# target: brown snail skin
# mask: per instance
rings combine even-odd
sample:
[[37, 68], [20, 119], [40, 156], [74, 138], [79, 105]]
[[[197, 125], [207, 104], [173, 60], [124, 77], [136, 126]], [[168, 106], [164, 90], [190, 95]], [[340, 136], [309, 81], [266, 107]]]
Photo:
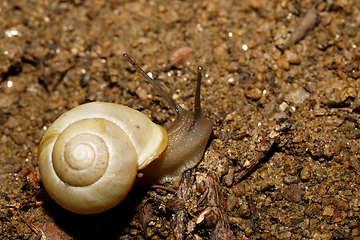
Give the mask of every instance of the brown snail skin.
[[127, 54], [123, 54], [128, 60], [160, 94], [177, 114], [175, 121], [166, 129], [168, 136], [168, 145], [159, 157], [142, 170], [143, 176], [135, 181], [137, 186], [146, 185], [150, 183], [161, 183], [179, 181], [184, 171], [193, 167], [201, 160], [207, 143], [211, 133], [213, 125], [205, 116], [201, 108], [200, 98], [201, 68], [198, 69], [197, 78], [197, 83], [195, 93], [195, 102], [194, 111], [189, 111], [185, 110], [173, 100], [169, 94], [167, 93], [135, 63], [129, 58]]
[[[180, 179], [184, 171], [195, 166], [202, 157], [211, 132], [213, 124], [204, 116], [200, 104], [200, 94], [201, 72], [198, 71], [194, 111], [186, 111], [180, 106], [151, 78], [124, 53], [125, 58], [133, 65], [160, 94], [175, 111], [177, 116], [174, 122], [166, 129], [154, 123], [142, 113], [122, 105], [113, 103], [95, 102], [81, 105], [61, 115], [47, 130], [39, 146], [38, 154], [39, 168], [43, 184], [50, 196], [60, 205], [70, 211], [81, 214], [92, 214], [105, 211], [119, 204], [126, 196], [132, 187], [135, 181], [137, 186], [157, 183], [172, 182]], [[142, 177], [137, 178], [137, 171], [142, 171]]]

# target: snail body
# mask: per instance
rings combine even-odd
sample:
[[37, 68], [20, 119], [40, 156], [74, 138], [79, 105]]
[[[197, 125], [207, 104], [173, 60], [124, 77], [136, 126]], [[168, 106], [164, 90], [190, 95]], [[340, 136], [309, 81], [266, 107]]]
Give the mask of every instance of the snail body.
[[[94, 102], [81, 105], [63, 114], [49, 127], [40, 144], [38, 152], [39, 168], [43, 184], [50, 196], [60, 205], [70, 211], [81, 214], [91, 214], [105, 211], [115, 206], [125, 198], [136, 180], [136, 185], [144, 185], [179, 180], [184, 171], [195, 166], [202, 156], [212, 129], [212, 124], [204, 115], [200, 106], [200, 88], [201, 74], [199, 70], [195, 98], [195, 112], [187, 111], [182, 108], [152, 79], [125, 54], [124, 55], [128, 60], [155, 88], [175, 111], [177, 115], [176, 120], [166, 129], [154, 123], [142, 113], [128, 107], [114, 103]], [[143, 170], [143, 177], [136, 179], [137, 172]]]

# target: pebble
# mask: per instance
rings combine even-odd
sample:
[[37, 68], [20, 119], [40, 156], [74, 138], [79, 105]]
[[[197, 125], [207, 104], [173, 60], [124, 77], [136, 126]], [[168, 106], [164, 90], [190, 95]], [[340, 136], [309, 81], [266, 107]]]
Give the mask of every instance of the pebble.
[[291, 218], [290, 220], [292, 227], [298, 225], [299, 223], [303, 222], [303, 219], [299, 218]]
[[20, 172], [21, 168], [21, 163], [17, 161], [11, 161], [10, 160], [11, 164], [1, 164], [0, 167], [0, 174], [7, 173], [13, 173]]
[[267, 180], [263, 180], [262, 182], [261, 180], [260, 187], [260, 191], [264, 192], [269, 190], [270, 189], [275, 186], [275, 183], [273, 181]]
[[136, 95], [140, 98], [139, 99], [143, 101], [146, 100], [148, 95], [146, 90], [140, 87], [138, 87], [135, 91]]
[[279, 106], [280, 111], [284, 112], [289, 106], [286, 102], [282, 102]]
[[334, 212], [334, 213], [330, 220], [333, 222], [338, 222], [342, 220], [341, 217], [341, 212], [337, 209], [335, 207]]
[[233, 211], [237, 203], [237, 197], [232, 193], [230, 194], [229, 194], [227, 199], [226, 202], [226, 208], [227, 212], [229, 212]]
[[286, 188], [285, 189], [283, 195], [285, 199], [291, 202], [295, 202], [297, 203], [301, 201], [301, 190], [299, 186], [295, 184], [293, 184]]
[[238, 62], [233, 61], [227, 66], [226, 70], [231, 73], [236, 72], [239, 70], [240, 66]]
[[289, 175], [291, 176], [285, 176], [283, 182], [284, 180], [285, 185], [286, 183], [287, 185], [300, 183], [300, 178], [297, 176], [293, 176]]
[[228, 173], [223, 177], [223, 182], [224, 182], [226, 186], [230, 187], [232, 185], [234, 177], [234, 169], [229, 169]]
[[238, 202], [239, 208], [238, 212], [239, 210], [240, 217], [247, 218], [249, 218], [251, 215], [251, 210], [247, 202], [244, 200], [240, 198], [239, 198]]
[[257, 87], [253, 88], [249, 88], [251, 87], [247, 88], [246, 87], [245, 93], [246, 97], [251, 98], [249, 99], [255, 100], [255, 101], [260, 99], [262, 95], [262, 91], [258, 88]]
[[14, 131], [11, 133], [11, 137], [15, 143], [20, 145], [25, 143], [27, 136], [26, 132], [14, 132]]
[[311, 169], [307, 166], [306, 166], [301, 170], [300, 174], [300, 178], [305, 181], [308, 180], [311, 176]]
[[245, 187], [243, 183], [239, 183], [235, 185], [234, 185], [232, 189], [235, 195], [236, 197], [237, 195], [237, 197], [245, 194]]
[[2, 93], [0, 93], [0, 109], [7, 108], [9, 107], [13, 104], [14, 100], [10, 95]]
[[331, 206], [327, 206], [324, 208], [323, 215], [326, 216], [333, 216], [334, 212], [334, 208]]
[[4, 126], [10, 129], [12, 129], [16, 128], [19, 124], [19, 119], [14, 117], [15, 116], [9, 116], [9, 117]]
[[327, 4], [324, 0], [324, 2], [319, 3], [317, 7], [317, 11], [321, 12], [325, 10]]
[[293, 103], [298, 105], [303, 103], [308, 99], [310, 98], [310, 93], [305, 90], [304, 88], [300, 87], [301, 88], [290, 91], [288, 94], [285, 95], [285, 100], [286, 100]]
[[344, 211], [348, 211], [349, 209], [349, 204], [346, 202], [340, 199], [339, 198], [336, 202], [335, 200], [335, 204], [338, 209]]
[[258, 0], [250, 0], [250, 7], [254, 9], [255, 10], [260, 10], [262, 7], [262, 3]]
[[213, 1], [209, 1], [207, 4], [207, 9], [206, 7], [207, 12], [208, 12], [213, 15], [218, 15], [219, 9], [218, 3], [217, 3]]
[[251, 228], [247, 227], [244, 232], [247, 237], [249, 237], [253, 232], [253, 230]]
[[350, 167], [350, 163], [348, 161], [344, 161], [342, 165], [344, 169], [348, 169]]
[[324, 94], [321, 98], [321, 103], [322, 103], [330, 107], [341, 107], [347, 105], [346, 101], [350, 98], [356, 98], [357, 94], [355, 90], [351, 87], [347, 88], [343, 83], [339, 82], [333, 84], [328, 86], [324, 93]]
[[287, 61], [291, 64], [300, 64], [301, 61], [300, 60], [299, 55], [295, 53], [290, 51], [291, 50], [287, 50], [284, 52], [284, 56]]
[[166, 11], [166, 7], [164, 5], [160, 5], [158, 8], [158, 11], [162, 13]]
[[179, 68], [185, 65], [186, 62], [189, 58], [192, 52], [192, 48], [190, 47], [184, 47], [182, 48], [181, 48], [172, 53], [169, 57], [170, 64], [176, 68]]
[[288, 70], [290, 69], [290, 65], [288, 61], [284, 58], [281, 59], [280, 58], [277, 62], [277, 65], [282, 69]]

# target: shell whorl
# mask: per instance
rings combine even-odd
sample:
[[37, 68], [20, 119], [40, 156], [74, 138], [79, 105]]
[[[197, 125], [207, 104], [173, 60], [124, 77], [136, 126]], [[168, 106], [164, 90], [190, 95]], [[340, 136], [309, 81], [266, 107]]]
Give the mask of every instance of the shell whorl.
[[[39, 147], [38, 155], [39, 165], [42, 181], [50, 196], [63, 207], [76, 213], [89, 214], [105, 211], [120, 203], [130, 190], [135, 180], [137, 170], [144, 167], [161, 154], [167, 143], [167, 135], [163, 128], [153, 123], [143, 114], [127, 107], [120, 105], [108, 103], [88, 103], [73, 109], [59, 117], [48, 129]], [[145, 137], [151, 137], [152, 141], [143, 142]]]

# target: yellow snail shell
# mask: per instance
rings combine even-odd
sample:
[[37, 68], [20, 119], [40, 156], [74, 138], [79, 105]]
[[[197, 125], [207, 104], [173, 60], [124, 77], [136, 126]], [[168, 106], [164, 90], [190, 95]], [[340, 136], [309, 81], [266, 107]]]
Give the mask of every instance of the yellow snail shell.
[[[212, 130], [213, 125], [211, 121], [206, 118], [201, 108], [200, 98], [201, 68], [198, 68], [195, 94], [194, 111], [188, 111], [184, 109], [176, 102], [126, 54], [123, 55], [147, 81], [153, 86], [176, 113], [176, 119], [167, 127], [166, 131], [160, 126], [155, 124], [143, 114], [137, 111], [121, 105], [109, 103], [90, 103], [79, 106], [62, 115], [49, 127], [40, 144], [38, 154], [39, 168], [43, 184], [49, 194], [59, 205], [73, 212], [83, 214], [92, 214], [108, 210], [122, 201], [130, 190], [134, 183], [139, 186], [155, 183], [173, 182], [179, 180], [184, 171], [195, 166], [202, 157]], [[141, 169], [142, 177], [136, 179], [136, 172]]]
[[76, 213], [85, 214], [91, 214], [105, 211], [115, 206], [123, 200], [130, 190], [135, 180], [137, 171], [144, 168], [161, 154], [167, 145], [167, 133], [162, 127], [154, 123], [142, 113], [128, 107], [118, 104], [99, 102], [94, 102], [79, 106], [63, 114], [49, 127], [40, 144], [38, 152], [39, 167], [43, 184], [51, 197], [60, 205], [66, 209]]

